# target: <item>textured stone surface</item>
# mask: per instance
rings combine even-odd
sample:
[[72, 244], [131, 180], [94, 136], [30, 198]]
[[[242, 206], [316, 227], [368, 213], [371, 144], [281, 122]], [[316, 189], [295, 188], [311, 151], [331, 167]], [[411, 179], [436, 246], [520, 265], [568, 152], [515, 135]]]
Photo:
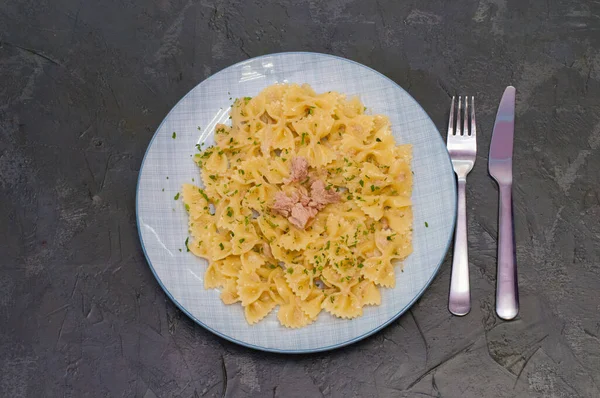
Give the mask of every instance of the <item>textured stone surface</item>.
[[[600, 5], [594, 1], [553, 0], [405, 1], [381, 0], [283, 1], [133, 0], [82, 1], [17, 0], [0, 2], [0, 368], [1, 396], [230, 397], [369, 397], [600, 397], [600, 222]], [[261, 54], [292, 50], [327, 52], [353, 59], [383, 72], [408, 90], [424, 107], [441, 131], [445, 130], [450, 93], [477, 96], [480, 152], [468, 186], [473, 311], [463, 319], [450, 316], [446, 308], [451, 254], [432, 285], [412, 310], [381, 332], [353, 346], [317, 355], [285, 356], [257, 352], [228, 343], [195, 325], [174, 307], [154, 280], [141, 252], [135, 224], [134, 201], [137, 173], [146, 147], [160, 121], [179, 98], [204, 78], [231, 64]], [[494, 309], [497, 193], [486, 167], [489, 140], [499, 98], [507, 84], [515, 84], [518, 93], [514, 199], [522, 310], [518, 320], [508, 323], [496, 319]]]

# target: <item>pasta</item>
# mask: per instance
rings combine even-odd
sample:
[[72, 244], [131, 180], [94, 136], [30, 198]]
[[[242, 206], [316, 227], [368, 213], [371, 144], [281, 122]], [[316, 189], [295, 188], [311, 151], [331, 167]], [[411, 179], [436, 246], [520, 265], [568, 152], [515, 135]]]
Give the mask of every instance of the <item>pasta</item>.
[[395, 284], [395, 265], [412, 253], [411, 162], [411, 145], [396, 145], [387, 116], [367, 115], [362, 103], [356, 98], [349, 99], [336, 92], [317, 94], [307, 85], [284, 84], [267, 87], [257, 97], [236, 99], [231, 110], [231, 126], [216, 125], [215, 145], [201, 151], [193, 158], [201, 169], [202, 187], [187, 184], [183, 186], [183, 200], [189, 215], [190, 238], [187, 247], [193, 254], [209, 261], [204, 280], [205, 289], [220, 289], [224, 304], [241, 303], [248, 324], [257, 323], [278, 306], [277, 318], [283, 326], [291, 328], [303, 327], [315, 321], [322, 309], [337, 317], [349, 319], [361, 316], [366, 305], [381, 305], [380, 287], [393, 288]]

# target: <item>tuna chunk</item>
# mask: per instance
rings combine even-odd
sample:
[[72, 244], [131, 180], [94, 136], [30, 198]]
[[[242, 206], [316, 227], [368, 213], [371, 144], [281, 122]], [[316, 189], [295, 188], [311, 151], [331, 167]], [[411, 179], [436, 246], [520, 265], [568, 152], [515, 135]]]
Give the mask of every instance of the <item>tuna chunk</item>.
[[298, 203], [304, 206], [309, 206], [311, 199], [308, 194], [307, 190], [303, 187], [299, 187], [299, 188], [292, 191], [290, 196], [288, 196], [282, 191], [277, 192], [275, 196], [275, 200], [271, 208], [274, 212], [283, 216], [287, 218], [290, 214], [294, 205]]
[[291, 215], [288, 219], [291, 223], [300, 229], [305, 229], [306, 225], [318, 214], [318, 210], [312, 207], [308, 206], [304, 206], [300, 203], [296, 203], [291, 210]]
[[332, 203], [336, 203], [340, 201], [340, 197], [339, 193], [334, 190], [330, 189], [326, 189], [324, 182], [319, 179], [311, 184], [311, 201], [318, 210], [322, 210], [326, 205]]
[[293, 190], [289, 197], [282, 191], [276, 193], [274, 202], [271, 208], [273, 212], [287, 218], [292, 224], [301, 229], [305, 228], [327, 204], [340, 202], [340, 194], [332, 190], [327, 190], [324, 183], [320, 180], [316, 180], [311, 186], [311, 192], [309, 197], [307, 190], [302, 186]]
[[284, 192], [280, 191], [275, 194], [275, 200], [271, 208], [272, 211], [283, 216], [283, 217], [287, 217], [290, 215], [292, 207], [298, 202], [298, 198], [288, 197]]
[[308, 177], [308, 169], [309, 165], [307, 160], [302, 157], [294, 157], [291, 162], [291, 169], [289, 178], [284, 179], [283, 181], [286, 185], [292, 182], [303, 181]]
[[263, 249], [263, 254], [270, 258], [273, 258], [272, 252], [269, 244], [265, 242], [264, 241], [262, 245]]

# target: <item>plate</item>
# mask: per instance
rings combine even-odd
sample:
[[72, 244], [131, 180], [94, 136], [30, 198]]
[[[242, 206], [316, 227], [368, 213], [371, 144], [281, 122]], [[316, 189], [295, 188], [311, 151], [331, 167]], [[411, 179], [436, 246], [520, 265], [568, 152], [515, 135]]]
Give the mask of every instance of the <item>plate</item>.
[[[195, 87], [170, 111], [152, 138], [142, 163], [138, 181], [136, 202], [137, 222], [141, 244], [149, 265], [159, 284], [178, 307], [201, 326], [230, 341], [256, 349], [284, 353], [305, 353], [333, 349], [361, 340], [389, 324], [406, 311], [421, 296], [436, 274], [448, 249], [452, 237], [456, 211], [456, 184], [450, 160], [443, 140], [429, 116], [408, 93], [387, 77], [361, 64], [334, 56], [314, 53], [279, 53], [255, 58], [233, 65], [213, 75]], [[396, 272], [397, 284], [394, 289], [382, 288], [382, 306], [365, 307], [363, 316], [352, 320], [338, 319], [322, 311], [315, 323], [300, 329], [287, 329], [279, 324], [275, 311], [258, 324], [251, 326], [246, 323], [241, 305], [226, 305], [221, 302], [218, 290], [206, 290], [202, 285], [207, 262], [186, 251], [185, 241], [188, 235], [187, 216], [181, 200], [174, 200], [183, 183], [200, 182], [199, 170], [192, 159], [198, 143], [212, 144], [215, 124], [227, 122], [232, 98], [256, 95], [268, 85], [283, 83], [309, 83], [316, 92], [335, 91], [351, 96], [358, 95], [370, 113], [386, 114], [390, 119], [394, 136], [398, 143], [413, 144], [413, 169], [414, 173], [413, 204], [414, 219], [413, 234], [414, 252], [404, 262], [404, 272]]]

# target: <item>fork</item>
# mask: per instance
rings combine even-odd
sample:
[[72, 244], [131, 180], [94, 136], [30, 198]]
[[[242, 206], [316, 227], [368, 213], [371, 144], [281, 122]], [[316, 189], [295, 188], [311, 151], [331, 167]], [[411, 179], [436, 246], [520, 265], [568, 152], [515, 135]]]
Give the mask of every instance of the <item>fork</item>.
[[474, 106], [474, 97], [471, 95], [470, 120], [470, 129], [469, 125], [469, 104], [468, 97], [464, 96], [464, 113], [461, 99], [459, 95], [458, 100], [458, 108], [456, 116], [456, 129], [454, 125], [455, 97], [452, 98], [447, 137], [447, 147], [458, 182], [458, 193], [457, 216], [454, 244], [454, 251], [451, 276], [449, 299], [449, 309], [452, 314], [460, 316], [466, 315], [470, 310], [470, 291], [468, 257], [468, 247], [466, 213], [466, 177], [472, 169], [476, 158], [476, 124]]

